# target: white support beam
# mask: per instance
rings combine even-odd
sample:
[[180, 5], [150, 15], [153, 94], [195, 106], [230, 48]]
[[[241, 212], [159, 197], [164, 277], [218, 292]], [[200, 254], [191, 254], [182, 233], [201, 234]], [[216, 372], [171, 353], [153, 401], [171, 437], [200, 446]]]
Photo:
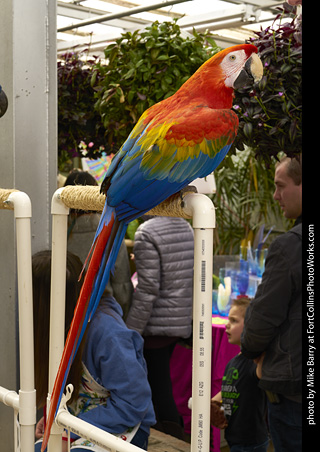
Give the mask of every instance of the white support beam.
[[95, 23], [107, 22], [111, 20], [129, 16], [143, 12], [150, 11], [180, 3], [184, 3], [190, 0], [168, 0], [166, 1], [146, 6], [147, 5], [134, 8], [127, 9], [126, 11], [110, 14], [108, 14], [91, 19], [84, 20], [73, 25], [62, 27], [57, 31], [61, 32], [81, 27]]
[[[8, 98], [9, 106], [4, 116], [0, 118], [0, 174], [1, 188], [15, 188], [28, 194], [33, 204], [33, 213], [31, 223], [31, 239], [32, 253], [50, 246], [50, 199], [57, 186], [57, 92], [56, 79], [57, 75], [56, 64], [56, 2], [45, 0], [0, 0], [0, 82]], [[19, 380], [18, 351], [18, 338], [17, 275], [15, 247], [15, 226], [13, 216], [0, 213], [1, 232], [0, 239], [1, 261], [0, 284], [1, 288], [0, 297], [1, 310], [0, 325], [0, 359], [5, 365], [0, 366], [0, 380], [2, 386], [17, 389]], [[8, 417], [8, 408], [3, 405], [0, 408], [0, 426], [1, 450], [13, 451], [13, 438], [7, 433], [13, 431], [11, 414]]]
[[[106, 14], [104, 11], [80, 7], [76, 5], [67, 4], [58, 2], [57, 11], [57, 16], [67, 17], [71, 19], [71, 20], [75, 19], [78, 21], [89, 20], [94, 18], [98, 18]], [[137, 17], [128, 16], [120, 19], [116, 19], [108, 21], [108, 25], [110, 26], [122, 28], [132, 28], [133, 24], [137, 26], [142, 25], [149, 23], [148, 21], [141, 19]]]

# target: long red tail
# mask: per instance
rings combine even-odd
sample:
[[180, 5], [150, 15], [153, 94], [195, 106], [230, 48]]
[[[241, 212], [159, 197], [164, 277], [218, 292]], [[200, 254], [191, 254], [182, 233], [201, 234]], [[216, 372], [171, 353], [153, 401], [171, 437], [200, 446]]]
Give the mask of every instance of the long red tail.
[[94, 282], [101, 263], [103, 254], [107, 243], [111, 233], [112, 227], [114, 223], [114, 218], [112, 217], [111, 221], [103, 227], [97, 238], [93, 253], [88, 267], [74, 313], [74, 316], [68, 334], [51, 396], [49, 410], [41, 450], [43, 452], [47, 445], [53, 422], [56, 412], [61, 400], [62, 395], [69, 371], [71, 365], [82, 337], [84, 331], [83, 327], [87, 312], [91, 293]]

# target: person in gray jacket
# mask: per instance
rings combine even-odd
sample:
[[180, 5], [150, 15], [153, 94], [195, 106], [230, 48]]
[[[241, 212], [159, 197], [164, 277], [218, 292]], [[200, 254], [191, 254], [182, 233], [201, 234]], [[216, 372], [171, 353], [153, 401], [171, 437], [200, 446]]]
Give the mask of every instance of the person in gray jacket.
[[276, 190], [273, 198], [279, 202], [286, 218], [296, 219], [295, 226], [286, 233], [276, 238], [269, 247], [264, 273], [256, 294], [246, 312], [243, 332], [241, 342], [241, 351], [245, 357], [259, 360], [258, 366], [261, 370], [259, 386], [266, 391], [268, 398], [268, 410], [270, 431], [275, 451], [302, 451], [302, 176], [301, 162], [295, 159], [284, 158], [276, 168], [275, 179]]
[[144, 337], [144, 352], [148, 370], [148, 377], [152, 392], [152, 397], [157, 420], [156, 429], [179, 438], [184, 438], [184, 432], [182, 419], [178, 412], [173, 398], [170, 374], [170, 358], [177, 341], [182, 338], [186, 339], [191, 336], [192, 325], [193, 281], [194, 244], [193, 230], [187, 221], [181, 218], [163, 217], [152, 217], [139, 226], [135, 235], [135, 242], [133, 251], [137, 270], [138, 283], [132, 299], [132, 304], [126, 322], [128, 327], [137, 331]]

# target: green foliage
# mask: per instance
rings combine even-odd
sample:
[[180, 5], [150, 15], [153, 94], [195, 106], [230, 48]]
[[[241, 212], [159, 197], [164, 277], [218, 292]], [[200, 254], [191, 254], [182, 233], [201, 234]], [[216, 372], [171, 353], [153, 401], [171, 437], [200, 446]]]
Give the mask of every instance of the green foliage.
[[94, 57], [87, 57], [84, 61], [85, 54], [70, 52], [62, 56], [57, 63], [58, 93], [58, 164], [60, 171], [64, 170], [67, 164], [71, 163], [72, 157], [82, 156], [79, 147], [82, 141], [88, 144], [88, 156], [93, 157], [99, 157], [105, 146], [104, 130], [102, 126], [99, 114], [94, 109], [94, 91], [91, 85], [92, 73], [92, 69], [98, 60]]
[[[292, 21], [282, 24], [277, 28], [269, 27], [256, 33], [257, 37], [250, 41], [257, 46], [259, 54], [264, 66], [264, 75], [261, 81], [248, 95], [248, 91], [244, 89], [236, 92], [234, 104], [239, 118], [239, 129], [237, 138], [234, 144], [235, 148], [243, 150], [245, 145], [249, 146], [256, 155], [269, 165], [273, 157], [277, 157], [280, 151], [291, 157], [300, 153], [302, 149], [302, 51], [301, 22], [300, 18], [295, 17]], [[283, 8], [290, 8], [285, 3]]]
[[[207, 59], [220, 50], [208, 33], [204, 34], [199, 34], [194, 31], [192, 37], [183, 38], [179, 26], [174, 21], [161, 23], [155, 22], [143, 31], [127, 32], [105, 49], [106, 64], [101, 62], [97, 64], [93, 74], [92, 83], [96, 91], [96, 101], [95, 108], [100, 113], [104, 127], [107, 131], [107, 138], [108, 146], [118, 148], [122, 145], [143, 112], [154, 104], [174, 94], [178, 89]], [[211, 47], [206, 46], [209, 42]]]
[[140, 224], [140, 223], [139, 219], [136, 219], [132, 221], [128, 224], [128, 227], [126, 233], [126, 237], [131, 240], [134, 241], [135, 233]]
[[267, 231], [271, 226], [276, 225], [275, 230], [279, 232], [288, 229], [289, 223], [282, 214], [279, 205], [273, 200], [274, 184], [274, 162], [267, 171], [262, 162], [256, 159], [248, 147], [245, 151], [236, 151], [235, 155], [230, 155], [226, 157], [223, 164], [215, 172], [215, 177], [217, 189], [216, 194], [211, 197], [216, 208], [216, 222], [214, 250], [216, 254], [239, 254], [241, 241], [245, 239], [253, 233], [264, 223]]
[[106, 63], [93, 56], [88, 56], [88, 52], [69, 52], [60, 57], [57, 65], [58, 77], [58, 164], [60, 171], [66, 170], [66, 165], [72, 165], [72, 158], [82, 156], [98, 159], [103, 151], [108, 155], [118, 150], [145, 109], [157, 102], [173, 94], [198, 68], [205, 60], [220, 50], [208, 33], [200, 34], [194, 32], [192, 37], [183, 38], [180, 28], [175, 22], [160, 23], [156, 22], [143, 31], [123, 34], [117, 41], [105, 49]]

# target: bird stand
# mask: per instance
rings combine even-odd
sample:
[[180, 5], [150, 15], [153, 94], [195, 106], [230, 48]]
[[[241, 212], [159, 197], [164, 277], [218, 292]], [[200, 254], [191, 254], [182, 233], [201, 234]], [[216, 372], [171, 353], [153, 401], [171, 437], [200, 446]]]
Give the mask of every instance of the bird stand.
[[[213, 230], [215, 226], [215, 210], [212, 202], [206, 195], [186, 192], [183, 197], [179, 194], [172, 196], [146, 214], [151, 215], [157, 215], [179, 217], [192, 220], [194, 232], [194, 259], [193, 346], [192, 402], [191, 441], [191, 452], [210, 451], [210, 410], [211, 388], [211, 353], [212, 331], [212, 272], [213, 250]], [[70, 208], [102, 212], [105, 202], [105, 196], [100, 194], [99, 187], [91, 186], [67, 186], [56, 191], [52, 199], [52, 260], [51, 303], [55, 309], [51, 309], [52, 321], [50, 339], [49, 372], [49, 393], [51, 393], [55, 377], [63, 351], [64, 331], [64, 316], [67, 234], [67, 217]], [[107, 433], [93, 427], [73, 416], [65, 410], [59, 410], [55, 420], [56, 424], [76, 432], [109, 450], [121, 450], [132, 451], [141, 449], [126, 442], [119, 443], [118, 439]], [[56, 435], [57, 441], [61, 441], [61, 430], [51, 434], [48, 446], [50, 452], [54, 452], [51, 437]], [[88, 427], [91, 433], [88, 438]]]
[[[0, 189], [0, 208], [14, 211], [16, 227], [17, 266], [18, 284], [19, 335], [20, 379], [20, 387], [19, 394], [13, 391], [0, 387], [0, 401], [14, 409], [14, 445], [15, 451], [24, 452], [34, 452], [34, 444], [36, 416], [36, 395], [34, 381], [34, 357], [33, 334], [33, 307], [32, 274], [31, 235], [31, 203], [29, 198], [25, 193], [14, 190], [8, 190]], [[19, 419], [19, 427], [17, 430], [17, 416]]]

